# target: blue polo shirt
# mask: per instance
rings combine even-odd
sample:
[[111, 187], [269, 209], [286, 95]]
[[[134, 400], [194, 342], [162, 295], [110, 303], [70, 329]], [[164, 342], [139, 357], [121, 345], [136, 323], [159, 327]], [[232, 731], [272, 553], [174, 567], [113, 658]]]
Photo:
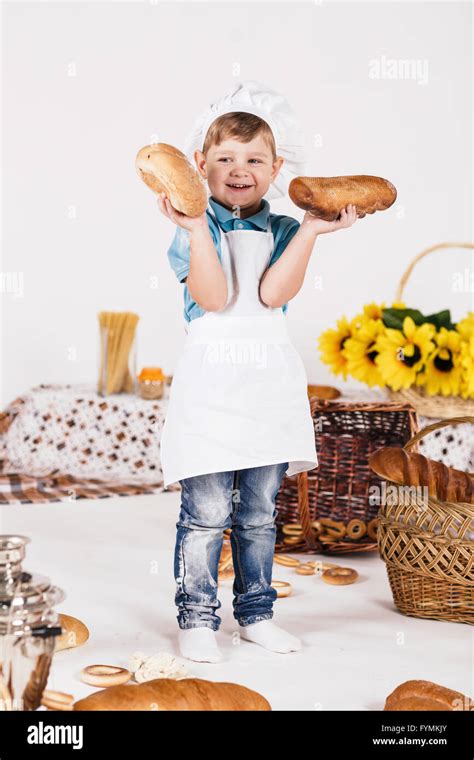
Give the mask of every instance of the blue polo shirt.
[[[208, 209], [206, 211], [209, 227], [220, 261], [222, 257], [220, 240], [221, 230], [225, 233], [235, 229], [261, 230], [266, 232], [269, 217], [274, 240], [274, 249], [268, 266], [272, 266], [282, 254], [288, 244], [300, 227], [300, 223], [292, 217], [270, 213], [269, 201], [262, 199], [261, 209], [255, 214], [245, 219], [235, 218], [231, 211], [216, 201], [210, 196], [209, 204], [213, 210], [215, 219]], [[173, 240], [167, 252], [169, 262], [179, 281], [183, 282], [189, 273], [190, 257], [189, 232], [177, 226]], [[184, 289], [184, 307], [183, 314], [187, 322], [203, 315], [205, 312], [192, 298], [186, 283]], [[284, 304], [282, 308], [283, 312], [287, 312], [288, 304]]]

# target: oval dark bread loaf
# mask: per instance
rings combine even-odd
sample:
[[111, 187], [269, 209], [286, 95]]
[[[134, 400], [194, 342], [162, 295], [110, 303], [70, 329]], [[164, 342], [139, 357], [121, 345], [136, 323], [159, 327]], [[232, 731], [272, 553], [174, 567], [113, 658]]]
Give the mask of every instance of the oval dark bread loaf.
[[397, 191], [393, 184], [387, 180], [380, 177], [368, 175], [354, 175], [350, 176], [324, 177], [296, 177], [289, 184], [289, 195], [292, 201], [299, 207], [326, 221], [333, 221], [337, 219], [342, 209], [351, 204], [355, 204], [358, 217], [362, 219], [365, 215], [389, 208], [396, 201]]
[[241, 685], [224, 682], [214, 682], [198, 678], [172, 679], [163, 679], [159, 678], [136, 685], [117, 685], [93, 693], [87, 697], [76, 702], [72, 709], [76, 711], [89, 710], [112, 711], [124, 710], [129, 711], [149, 710], [172, 711], [270, 711], [271, 707], [268, 701], [258, 693]]
[[137, 154], [135, 164], [138, 175], [155, 193], [165, 192], [172, 206], [178, 211], [190, 217], [196, 217], [202, 215], [207, 207], [207, 192], [202, 179], [183, 153], [173, 146], [163, 143], [156, 143], [143, 147]]
[[473, 709], [474, 705], [470, 698], [461, 693], [435, 683], [424, 680], [409, 680], [400, 685], [387, 697], [384, 709], [386, 711], [399, 711], [406, 710], [421, 711], [425, 710], [444, 711]]
[[368, 459], [369, 466], [379, 477], [401, 485], [427, 487], [430, 496], [443, 501], [474, 504], [474, 481], [467, 473], [447, 466], [442, 463], [428, 459], [423, 455], [415, 452], [410, 453], [402, 448], [394, 447], [381, 447], [372, 453]]

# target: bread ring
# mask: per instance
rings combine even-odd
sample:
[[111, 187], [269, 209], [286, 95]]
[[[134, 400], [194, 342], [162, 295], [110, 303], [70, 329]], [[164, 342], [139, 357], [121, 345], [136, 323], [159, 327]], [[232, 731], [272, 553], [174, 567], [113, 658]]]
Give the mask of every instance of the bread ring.
[[377, 540], [377, 534], [379, 522], [379, 519], [376, 517], [371, 520], [368, 524], [367, 528], [368, 536], [374, 540]]
[[343, 538], [346, 532], [346, 528], [344, 523], [335, 521], [329, 518], [321, 518], [320, 523], [325, 529], [325, 533], [334, 538], [338, 539]]
[[41, 700], [41, 704], [51, 710], [57, 710], [64, 711], [73, 710], [74, 697], [67, 693], [44, 689]]
[[292, 587], [290, 583], [276, 580], [272, 580], [271, 585], [277, 592], [277, 598], [285, 597], [290, 595], [292, 591]]
[[83, 682], [95, 686], [104, 686], [104, 687], [117, 685], [125, 683], [131, 679], [131, 672], [127, 669], [116, 666], [104, 665], [91, 665], [82, 669], [80, 673], [80, 677]]
[[296, 573], [302, 575], [313, 575], [317, 572], [316, 571], [314, 567], [308, 563], [303, 563], [299, 565], [301, 566], [296, 567]]
[[334, 536], [326, 532], [323, 533], [322, 533], [318, 536], [318, 540], [322, 543], [331, 543], [335, 541], [336, 540]]
[[333, 567], [335, 568], [330, 568], [324, 571], [321, 576], [324, 581], [332, 585], [348, 585], [354, 583], [358, 577], [358, 573], [353, 569], [346, 567]]
[[294, 536], [295, 535], [300, 535], [302, 532], [302, 525], [299, 523], [292, 523], [290, 524], [286, 524], [282, 526], [282, 531], [284, 535]]
[[353, 519], [348, 523], [347, 528], [347, 536], [351, 538], [356, 539], [360, 538], [365, 535], [367, 531], [367, 527], [365, 523], [361, 520], [357, 519]]
[[300, 560], [297, 559], [284, 554], [274, 554], [274, 561], [278, 564], [290, 567], [294, 567], [301, 564]]
[[305, 540], [303, 536], [285, 536], [283, 539], [283, 543], [287, 545], [294, 545], [302, 543], [304, 543], [304, 539]]

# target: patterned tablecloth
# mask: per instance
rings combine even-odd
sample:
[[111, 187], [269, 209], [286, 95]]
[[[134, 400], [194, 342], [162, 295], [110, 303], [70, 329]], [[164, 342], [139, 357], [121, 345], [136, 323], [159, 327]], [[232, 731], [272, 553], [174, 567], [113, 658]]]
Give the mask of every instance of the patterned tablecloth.
[[163, 483], [159, 451], [159, 444], [168, 401], [168, 386], [163, 399], [147, 400], [133, 394], [114, 394], [104, 397], [99, 396], [94, 387], [89, 385], [38, 385], [9, 405], [0, 418], [0, 457], [3, 474], [22, 473], [37, 477], [59, 474], [79, 479], [96, 479], [104, 481], [156, 486]]
[[[77, 498], [101, 497], [118, 493], [127, 495], [143, 488], [158, 490], [164, 486], [159, 453], [159, 444], [167, 407], [169, 390], [167, 386], [162, 400], [146, 400], [132, 394], [115, 394], [101, 398], [92, 385], [39, 385], [13, 401], [0, 415], [0, 501], [11, 501], [29, 502], [70, 498], [69, 491]], [[420, 442], [420, 452], [431, 458], [465, 471], [474, 471], [474, 426], [466, 423], [432, 432]], [[340, 400], [365, 401], [385, 400], [384, 390], [355, 389], [344, 392]], [[435, 420], [419, 416], [420, 429]], [[40, 498], [45, 489], [49, 489], [49, 497]], [[25, 497], [25, 489], [32, 492]], [[175, 484], [170, 490], [180, 489]], [[50, 478], [42, 482], [37, 478]], [[15, 497], [15, 489], [21, 496]]]

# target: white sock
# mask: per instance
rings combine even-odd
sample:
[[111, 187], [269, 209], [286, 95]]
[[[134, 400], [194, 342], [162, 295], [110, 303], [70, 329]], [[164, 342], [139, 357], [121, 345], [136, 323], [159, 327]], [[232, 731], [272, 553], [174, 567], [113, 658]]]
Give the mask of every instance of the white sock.
[[179, 629], [178, 636], [179, 647], [182, 656], [192, 660], [204, 662], [220, 662], [223, 658], [222, 653], [217, 644], [214, 630], [209, 627], [202, 626], [185, 629]]
[[275, 652], [284, 653], [301, 649], [301, 643], [299, 639], [273, 623], [271, 619], [266, 619], [246, 626], [239, 626], [241, 637], [245, 639], [261, 645], [265, 648]]

